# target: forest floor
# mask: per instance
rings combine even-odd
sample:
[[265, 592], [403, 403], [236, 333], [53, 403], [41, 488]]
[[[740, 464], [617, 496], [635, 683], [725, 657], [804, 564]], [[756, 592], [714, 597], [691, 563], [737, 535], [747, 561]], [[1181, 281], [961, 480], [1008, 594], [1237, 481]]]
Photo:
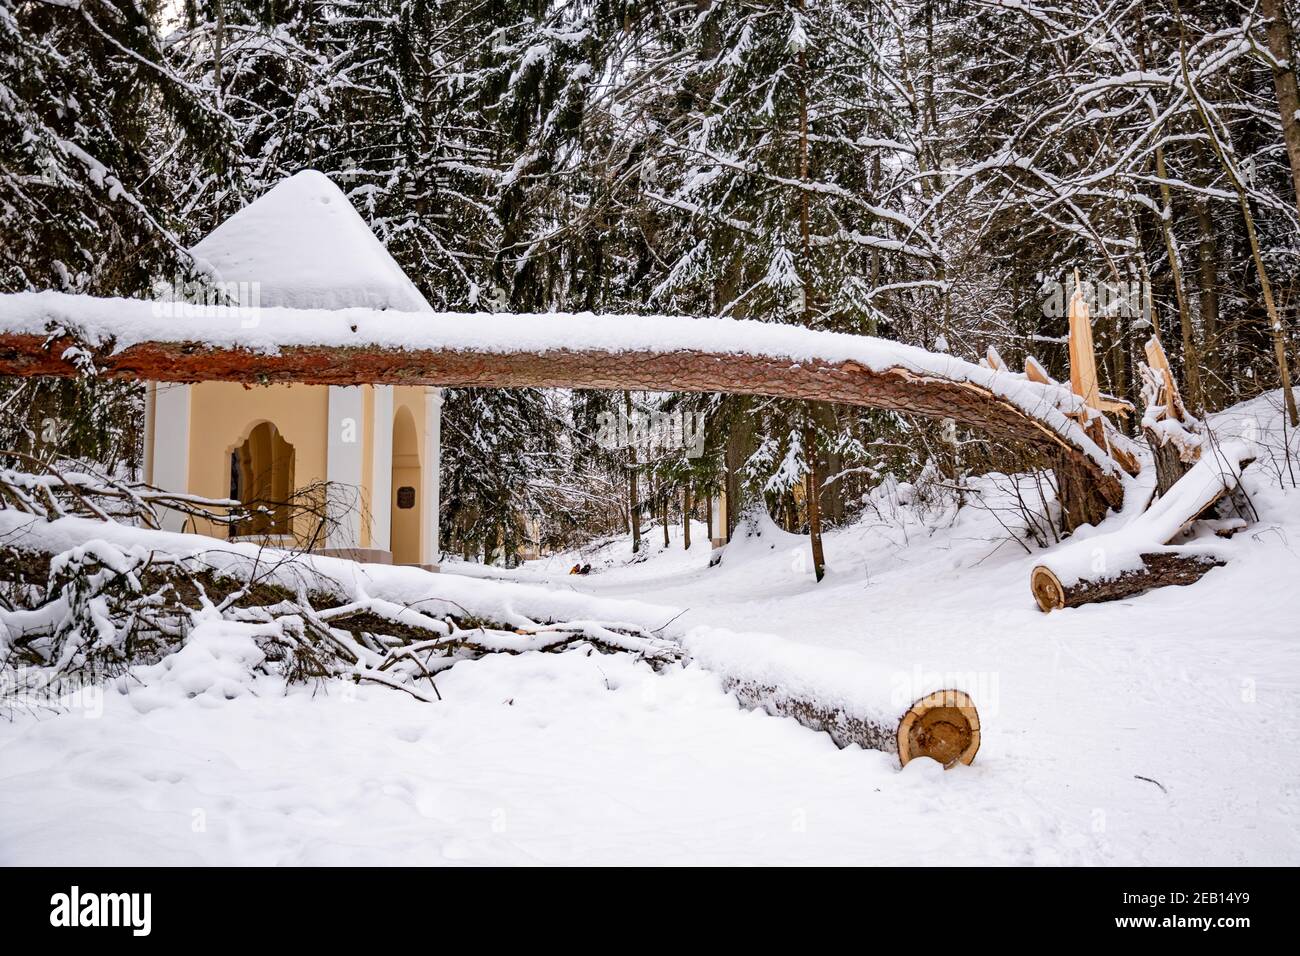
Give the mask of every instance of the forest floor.
[[[1229, 542], [1229, 562], [1193, 585], [1043, 616], [1029, 595], [1028, 576], [1036, 557], [1007, 535], [1009, 499], [987, 478], [961, 509], [909, 486], [886, 487], [860, 522], [826, 535], [827, 577], [814, 582], [803, 539], [764, 523], [728, 547], [715, 567], [700, 524], [690, 551], [651, 528], [639, 557], [625, 538], [507, 570], [454, 564], [443, 573], [498, 578], [662, 606], [664, 621], [771, 633], [815, 647], [832, 647], [907, 671], [962, 674], [980, 706], [984, 741], [974, 764], [946, 771], [925, 758], [900, 771], [893, 755], [836, 746], [792, 721], [740, 710], [713, 675], [694, 666], [656, 673], [623, 655], [532, 654], [459, 664], [437, 680], [443, 703], [423, 704], [384, 688], [337, 685], [288, 691], [268, 677], [236, 700], [133, 705], [131, 696], [112, 694], [60, 715], [0, 722], [0, 864], [285, 863], [1266, 864], [1300, 864], [1300, 498], [1275, 459], [1256, 464], [1248, 484], [1261, 520]], [[1275, 394], [1215, 419], [1225, 434], [1257, 420], [1271, 442], [1279, 432]], [[567, 573], [577, 560], [594, 565], [588, 576]]]

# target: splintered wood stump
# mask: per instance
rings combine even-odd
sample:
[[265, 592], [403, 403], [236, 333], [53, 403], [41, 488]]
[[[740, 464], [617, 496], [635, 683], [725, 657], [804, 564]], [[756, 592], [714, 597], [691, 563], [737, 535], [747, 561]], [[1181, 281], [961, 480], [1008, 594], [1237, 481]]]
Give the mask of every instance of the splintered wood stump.
[[[1153, 455], [1157, 479], [1156, 494], [1163, 497], [1200, 458], [1201, 450], [1199, 443], [1174, 440], [1180, 430], [1191, 436], [1200, 435], [1202, 425], [1188, 413], [1179, 393], [1169, 363], [1159, 339], [1154, 337], [1144, 345], [1148, 363], [1139, 363], [1139, 375], [1142, 381], [1142, 391], [1147, 408], [1143, 420], [1143, 433]], [[1175, 421], [1179, 427], [1172, 432], [1159, 430], [1152, 423]]]
[[1194, 464], [1184, 460], [1183, 454], [1176, 444], [1166, 441], [1152, 429], [1144, 428], [1144, 436], [1152, 453], [1156, 476], [1156, 492], [1158, 496], [1165, 496]]
[[1123, 572], [1115, 577], [1101, 580], [1083, 580], [1066, 587], [1049, 567], [1038, 565], [1031, 572], [1031, 589], [1038, 607], [1044, 612], [1091, 603], [1110, 601], [1136, 595], [1153, 588], [1193, 584], [1215, 567], [1223, 566], [1225, 562], [1210, 556], [1162, 552], [1141, 555], [1143, 568]]
[[913, 703], [897, 722], [884, 723], [817, 702], [791, 696], [775, 687], [732, 677], [723, 677], [723, 687], [734, 694], [743, 707], [763, 710], [772, 715], [789, 717], [808, 728], [827, 733], [841, 749], [855, 743], [865, 749], [874, 749], [898, 754], [900, 766], [919, 756], [929, 756], [949, 769], [958, 763], [971, 764], [980, 746], [980, 724], [975, 704], [968, 694], [958, 690], [943, 690], [932, 693]]

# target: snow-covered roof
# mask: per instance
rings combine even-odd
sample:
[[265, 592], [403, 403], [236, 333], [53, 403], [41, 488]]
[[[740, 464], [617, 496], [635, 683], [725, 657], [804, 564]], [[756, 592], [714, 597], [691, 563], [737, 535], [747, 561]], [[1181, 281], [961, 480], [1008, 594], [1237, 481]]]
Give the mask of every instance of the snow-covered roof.
[[431, 307], [340, 190], [325, 174], [308, 169], [286, 179], [222, 223], [191, 250], [199, 265], [220, 283], [258, 282], [261, 306], [326, 309], [361, 307], [411, 312], [431, 311]]

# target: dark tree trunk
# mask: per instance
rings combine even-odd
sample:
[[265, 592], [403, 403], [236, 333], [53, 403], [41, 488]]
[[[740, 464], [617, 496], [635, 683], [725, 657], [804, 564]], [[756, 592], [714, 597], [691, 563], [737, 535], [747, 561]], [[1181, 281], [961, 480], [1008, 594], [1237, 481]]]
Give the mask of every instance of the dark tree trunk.
[[[632, 550], [634, 554], [640, 551], [641, 534], [639, 519], [639, 506], [637, 472], [637, 453], [634, 445], [629, 443], [628, 453], [629, 464], [628, 469], [628, 510], [632, 536]], [[625, 410], [630, 421], [632, 413], [632, 404], [630, 392], [624, 391]]]
[[687, 481], [684, 488], [683, 497], [683, 542], [684, 550], [689, 550], [691, 546], [691, 532], [692, 490], [691, 482]]
[[807, 457], [808, 469], [805, 478], [805, 487], [812, 557], [815, 579], [819, 582], [824, 578], [824, 562], [819, 501], [820, 484], [817, 467], [816, 441], [814, 431], [810, 428], [805, 431], [805, 453]]
[[1281, 65], [1274, 67], [1272, 71], [1286, 150], [1292, 174], [1293, 187], [1298, 210], [1300, 207], [1300, 98], [1295, 65], [1294, 37], [1284, 0], [1261, 0], [1261, 11], [1269, 21], [1267, 32], [1268, 47], [1274, 59]]

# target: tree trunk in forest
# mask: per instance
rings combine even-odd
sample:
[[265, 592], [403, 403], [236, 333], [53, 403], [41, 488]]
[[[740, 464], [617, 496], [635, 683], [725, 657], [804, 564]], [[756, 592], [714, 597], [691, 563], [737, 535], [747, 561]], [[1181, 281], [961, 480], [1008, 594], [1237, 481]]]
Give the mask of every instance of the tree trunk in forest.
[[224, 0], [216, 0], [215, 7], [215, 25], [213, 45], [214, 100], [219, 110], [223, 105], [223, 90], [224, 86], [223, 73], [225, 30]]
[[1300, 414], [1293, 391], [1285, 335], [1263, 259], [1247, 190], [1240, 178], [1235, 164], [1226, 156], [1218, 137], [1218, 131], [1208, 114], [1189, 72], [1187, 43], [1178, 0], [1174, 0], [1173, 8], [1179, 23], [1180, 41], [1180, 67], [1185, 89], [1205, 129], [1214, 152], [1236, 192], [1245, 225], [1253, 262], [1260, 284], [1288, 419], [1293, 427], [1300, 426]]
[[1179, 314], [1182, 349], [1182, 358], [1185, 392], [1193, 409], [1199, 414], [1204, 413], [1204, 401], [1200, 375], [1200, 363], [1190, 308], [1186, 295], [1180, 258], [1173, 229], [1172, 192], [1166, 181], [1166, 171], [1163, 149], [1157, 148], [1155, 152], [1156, 174], [1160, 182], [1160, 191], [1162, 203], [1160, 222]]
[[[641, 534], [639, 519], [639, 508], [637, 474], [637, 455], [635, 445], [629, 442], [628, 451], [629, 464], [628, 469], [628, 485], [629, 519], [631, 525], [632, 539], [632, 550], [634, 554], [639, 553], [640, 548]], [[632, 414], [632, 403], [629, 391], [624, 391], [625, 411], [630, 422]]]
[[816, 581], [820, 582], [824, 575], [824, 561], [819, 502], [820, 483], [816, 465], [817, 455], [815, 434], [811, 427], [804, 431], [805, 448], [808, 470], [805, 476], [805, 493], [808, 517], [814, 573]]
[[1065, 531], [1071, 531], [1085, 524], [1097, 525], [1105, 518], [1108, 508], [1106, 502], [1098, 500], [1092, 489], [1092, 481], [1088, 474], [1079, 468], [1077, 463], [1062, 456], [1052, 467], [1057, 487], [1057, 497], [1062, 510], [1062, 525]]
[[1173, 442], [1163, 441], [1160, 435], [1151, 429], [1144, 429], [1144, 435], [1151, 450], [1156, 474], [1156, 491], [1158, 496], [1164, 496], [1188, 470], [1191, 466], [1183, 461], [1180, 451]]
[[1156, 424], [1143, 426], [1143, 433], [1152, 452], [1157, 479], [1156, 488], [1158, 496], [1164, 496], [1185, 473], [1199, 460], [1201, 449], [1194, 437], [1201, 435], [1201, 425], [1195, 417], [1189, 415], [1177, 390], [1167, 357], [1159, 339], [1153, 336], [1145, 345], [1147, 363], [1142, 367], [1143, 393], [1146, 404], [1141, 421]]
[[1260, 10], [1269, 21], [1267, 28], [1267, 39], [1270, 52], [1277, 62], [1272, 71], [1286, 150], [1291, 170], [1297, 208], [1300, 211], [1300, 112], [1300, 89], [1297, 84], [1294, 39], [1285, 0], [1261, 0]]
[[753, 450], [752, 420], [749, 414], [751, 404], [746, 397], [737, 400], [736, 410], [730, 418], [724, 455], [725, 461], [725, 525], [720, 530], [725, 542], [729, 542], [732, 538], [738, 519], [744, 508], [743, 494], [744, 484], [741, 472]]
[[662, 509], [662, 518], [664, 545], [666, 551], [670, 546], [669, 520], [670, 510], [670, 496], [666, 487], [661, 489]]
[[[805, 53], [801, 48], [797, 54], [800, 113], [799, 148], [799, 181], [803, 187], [800, 191], [799, 211], [803, 276], [803, 324], [811, 328], [812, 321], [811, 266], [810, 201], [808, 185], [809, 168], [808, 70]], [[818, 479], [817, 450], [813, 426], [804, 429], [804, 448], [808, 469], [805, 482], [810, 538], [815, 578], [819, 583], [824, 575], [824, 567], [820, 512], [821, 483]], [[804, 10], [806, 0], [799, 0], [799, 10]]]
[[689, 550], [691, 543], [691, 524], [692, 496], [692, 488], [691, 483], [687, 481], [684, 488], [683, 495], [683, 540], [684, 550]]
[[1198, 263], [1198, 292], [1204, 345], [1202, 355], [1206, 373], [1203, 390], [1207, 410], [1218, 409], [1224, 399], [1222, 359], [1219, 340], [1219, 330], [1216, 245], [1213, 220], [1207, 202], [1201, 199], [1196, 205], [1200, 238], [1197, 245]]
[[[842, 457], [838, 450], [831, 449], [825, 453], [819, 463], [819, 473], [822, 479], [819, 504], [821, 517], [832, 527], [843, 521], [844, 514], [843, 483], [835, 479], [841, 472], [843, 465]], [[816, 403], [811, 410], [814, 417], [829, 435], [838, 432], [840, 424], [835, 406], [829, 403]]]
[[710, 547], [712, 547], [712, 542], [714, 538], [713, 517], [713, 511], [712, 506], [713, 496], [710, 492], [705, 499], [705, 509], [706, 531], [708, 538]]

